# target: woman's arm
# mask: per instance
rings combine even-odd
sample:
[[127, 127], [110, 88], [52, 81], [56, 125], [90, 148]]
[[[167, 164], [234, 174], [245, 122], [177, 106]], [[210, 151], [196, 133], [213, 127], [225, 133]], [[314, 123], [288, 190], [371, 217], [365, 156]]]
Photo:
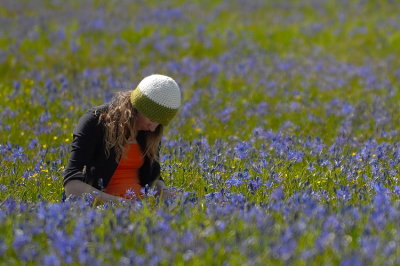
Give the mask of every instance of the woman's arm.
[[91, 160], [94, 156], [96, 147], [100, 142], [102, 138], [100, 125], [98, 123], [98, 117], [91, 111], [84, 114], [80, 119], [77, 126], [74, 130], [69, 159], [67, 166], [64, 172], [63, 186], [67, 197], [72, 195], [81, 196], [86, 193], [92, 194], [96, 196], [97, 200], [105, 202], [106, 201], [119, 201], [123, 199], [106, 193], [99, 190], [87, 183], [86, 173], [86, 166], [90, 164]]
[[67, 197], [72, 195], [77, 196], [81, 196], [86, 193], [90, 194], [95, 195], [97, 199], [104, 202], [109, 201], [113, 201], [117, 202], [123, 200], [123, 198], [122, 198], [105, 193], [95, 188], [90, 185], [83, 182], [79, 180], [72, 180], [68, 182], [67, 182], [64, 187], [65, 191]]
[[68, 162], [64, 171], [64, 176], [63, 185], [65, 186], [69, 181], [74, 180], [79, 180], [83, 182], [88, 183], [85, 172], [87, 167], [94, 158], [96, 146], [100, 144], [101, 138], [101, 129], [99, 124], [98, 126], [98, 118], [92, 111], [88, 111], [80, 118], [78, 123], [74, 130], [73, 135], [72, 142], [70, 148], [70, 154]]

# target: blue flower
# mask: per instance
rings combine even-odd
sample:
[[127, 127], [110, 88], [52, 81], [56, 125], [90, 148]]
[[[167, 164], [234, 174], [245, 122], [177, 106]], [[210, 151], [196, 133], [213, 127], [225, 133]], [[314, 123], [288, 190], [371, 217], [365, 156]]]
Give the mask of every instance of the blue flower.
[[12, 245], [13, 249], [17, 251], [22, 248], [31, 241], [31, 236], [26, 234], [26, 233], [19, 229], [15, 231], [13, 243]]
[[220, 112], [215, 115], [221, 120], [221, 122], [225, 123], [228, 122], [231, 117], [232, 112], [236, 109], [231, 106], [229, 106], [225, 108]]
[[8, 189], [6, 185], [0, 184], [0, 192], [1, 192], [5, 193]]
[[0, 257], [2, 257], [6, 251], [7, 250], [7, 246], [2, 239], [1, 237], [0, 239]]
[[375, 256], [375, 253], [379, 245], [379, 241], [378, 237], [366, 236], [365, 236], [361, 239], [360, 244], [361, 248], [363, 252], [367, 258], [372, 260]]
[[224, 221], [218, 220], [215, 222], [215, 225], [218, 230], [218, 231], [222, 231], [225, 230], [226, 226], [226, 223]]
[[182, 244], [186, 245], [184, 246], [189, 246], [194, 240], [195, 238], [192, 232], [188, 230], [185, 230], [185, 231], [182, 236], [181, 239]]
[[58, 257], [54, 254], [52, 254], [45, 256], [43, 259], [43, 264], [46, 266], [56, 266], [61, 265], [61, 263]]
[[256, 177], [255, 180], [251, 180], [248, 182], [248, 186], [250, 190], [250, 191], [254, 192], [260, 188], [263, 183], [262, 184], [262, 179], [260, 177]]
[[232, 177], [228, 179], [225, 182], [225, 183], [229, 189], [231, 187], [236, 187], [244, 183], [243, 180], [240, 179], [236, 177]]
[[284, 199], [284, 192], [282, 188], [280, 187], [276, 188], [273, 192], [272, 190], [271, 196], [271, 200], [272, 199], [276, 201], [280, 201]]
[[17, 210], [17, 206], [16, 202], [13, 197], [9, 197], [5, 199], [2, 204], [3, 204], [4, 208], [2, 209], [6, 211], [5, 212], [6, 214], [10, 214]]
[[247, 159], [249, 154], [248, 154], [250, 150], [252, 147], [250, 143], [245, 141], [244, 141], [237, 143], [234, 148], [235, 154], [237, 157], [243, 160], [243, 159]]
[[[132, 198], [136, 198], [136, 195], [133, 189], [131, 188], [127, 190], [125, 194], [125, 196], [134, 199]], [[145, 190], [145, 189], [143, 188], [141, 189], [144, 194]]]
[[349, 258], [344, 258], [340, 264], [340, 266], [362, 266], [364, 265], [362, 261], [359, 257], [354, 255], [355, 256], [347, 257]]
[[393, 192], [398, 196], [400, 196], [400, 186], [396, 185], [393, 187]]
[[294, 150], [290, 150], [288, 151], [287, 160], [288, 160], [296, 162], [301, 162], [303, 160], [304, 154], [302, 151]]
[[103, 19], [104, 18], [97, 18], [93, 19], [90, 23], [90, 27], [95, 30], [100, 30], [104, 29], [105, 25], [105, 23]]

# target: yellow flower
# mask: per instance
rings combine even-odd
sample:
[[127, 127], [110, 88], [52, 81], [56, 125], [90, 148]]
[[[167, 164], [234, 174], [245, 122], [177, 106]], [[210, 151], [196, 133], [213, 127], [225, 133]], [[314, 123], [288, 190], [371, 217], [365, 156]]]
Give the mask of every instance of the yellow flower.
[[47, 147], [46, 143], [45, 145], [44, 143], [42, 146], [43, 149], [46, 149]]
[[377, 155], [376, 154], [372, 154], [372, 156], [374, 159]]
[[354, 152], [353, 151], [352, 156], [355, 156], [357, 154]]
[[69, 142], [70, 140], [71, 139], [67, 138], [66, 137], [65, 142]]
[[34, 83], [35, 82], [31, 79], [26, 78], [25, 80], [24, 78], [24, 82], [28, 85], [33, 85]]
[[55, 136], [54, 135], [53, 140], [57, 140], [58, 138], [59, 137]]

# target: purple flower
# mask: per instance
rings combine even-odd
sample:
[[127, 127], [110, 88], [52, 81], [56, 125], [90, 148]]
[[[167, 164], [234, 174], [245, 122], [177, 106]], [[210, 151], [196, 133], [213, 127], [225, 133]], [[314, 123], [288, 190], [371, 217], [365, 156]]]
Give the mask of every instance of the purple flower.
[[273, 251], [276, 255], [284, 260], [288, 260], [293, 254], [297, 246], [297, 241], [291, 237], [290, 237], [286, 240], [282, 240], [282, 243], [278, 244], [277, 246], [273, 247]]
[[188, 246], [194, 241], [194, 237], [193, 233], [188, 230], [186, 230], [182, 236], [181, 238], [181, 242], [186, 246]]
[[248, 182], [248, 186], [250, 190], [250, 191], [254, 192], [260, 188], [262, 184], [262, 179], [260, 177], [256, 177], [255, 180], [251, 180]]
[[0, 209], [0, 223], [3, 223], [6, 219], [7, 216], [4, 211]]
[[216, 228], [219, 230], [217, 231], [221, 231], [225, 230], [226, 226], [226, 223], [224, 221], [218, 220], [215, 222]]
[[23, 162], [27, 161], [27, 157], [24, 150], [21, 146], [17, 146], [12, 150], [12, 154], [10, 156], [11, 159], [14, 160], [19, 160]]
[[72, 258], [71, 255], [75, 248], [74, 246], [79, 243], [79, 241], [75, 243], [72, 238], [69, 237], [66, 233], [66, 232], [58, 230], [56, 230], [52, 232], [54, 233], [48, 235], [48, 237], [51, 242], [52, 247], [57, 251], [66, 263], [71, 263]]
[[236, 109], [231, 106], [229, 106], [225, 108], [220, 112], [216, 114], [219, 119], [224, 123], [228, 122], [231, 117], [231, 113]]
[[323, 252], [328, 246], [332, 246], [334, 240], [336, 236], [334, 233], [327, 231], [323, 231], [316, 240], [316, 244], [315, 242], [316, 247], [319, 252]]
[[356, 256], [354, 256], [347, 258], [343, 259], [340, 265], [341, 266], [362, 266], [364, 265], [361, 259]]
[[303, 160], [304, 154], [302, 151], [294, 150], [289, 150], [287, 156], [287, 160], [293, 161], [296, 162], [301, 162]]
[[236, 144], [234, 149], [235, 155], [239, 158], [243, 160], [248, 158], [248, 154], [250, 150], [252, 147], [250, 143], [248, 142], [243, 141]]
[[9, 197], [4, 200], [2, 204], [3, 204], [3, 211], [4, 209], [6, 214], [10, 214], [14, 212], [17, 208], [17, 206], [16, 202], [13, 197]]
[[[133, 189], [131, 188], [127, 190], [125, 194], [125, 196], [129, 197], [130, 198], [136, 198], [136, 195]], [[142, 192], [144, 193], [144, 188], [142, 188]]]
[[348, 188], [349, 187], [342, 186], [340, 189], [336, 190], [336, 195], [338, 200], [343, 200], [344, 202], [348, 201], [351, 197], [350, 192]]
[[104, 29], [105, 25], [104, 19], [102, 18], [97, 18], [93, 19], [90, 23], [90, 27], [95, 30], [100, 30]]
[[0, 239], [0, 257], [2, 257], [6, 251], [7, 250], [7, 246], [2, 239], [1, 237]]
[[311, 162], [309, 162], [307, 168], [307, 170], [311, 171], [311, 172], [316, 170], [316, 168], [315, 168], [313, 163]]
[[3, 193], [7, 191], [8, 189], [6, 185], [0, 184], [0, 192], [4, 192]]
[[400, 186], [396, 185], [393, 187], [393, 192], [398, 196], [400, 196]]
[[243, 206], [246, 202], [246, 198], [240, 193], [232, 193], [227, 196], [230, 198], [230, 202], [235, 205], [238, 206]]
[[184, 17], [184, 13], [180, 10], [175, 8], [167, 8], [169, 9], [163, 8], [158, 8], [160, 9], [155, 9], [151, 14], [152, 17], [157, 19], [159, 23], [163, 23], [162, 24], [166, 23], [170, 21], [179, 20], [183, 18]]
[[35, 139], [32, 139], [28, 145], [29, 150], [30, 149], [32, 149], [36, 148], [39, 142], [38, 139], [34, 138]]
[[31, 241], [31, 237], [21, 230], [19, 228], [15, 233], [13, 243], [12, 245], [13, 249], [17, 251], [22, 248]]
[[343, 115], [347, 115], [345, 116], [352, 114], [354, 111], [354, 107], [352, 105], [348, 104], [344, 104], [342, 107], [341, 114]]
[[244, 183], [243, 180], [240, 179], [236, 177], [232, 177], [228, 179], [227, 179], [225, 183], [229, 189], [231, 187], [235, 187], [239, 186]]
[[392, 241], [388, 242], [388, 243], [384, 245], [383, 250], [383, 254], [387, 257], [388, 257], [394, 253], [397, 247], [397, 245], [395, 241]]
[[13, 85], [16, 91], [18, 91], [21, 87], [21, 86], [20, 82], [16, 81], [15, 82], [14, 80]]
[[45, 123], [48, 122], [51, 117], [50, 113], [47, 111], [45, 111], [40, 115], [39, 120], [41, 123]]
[[52, 254], [45, 256], [43, 259], [43, 264], [46, 266], [56, 266], [61, 265], [61, 263], [58, 257], [54, 254]]
[[376, 251], [379, 245], [379, 240], [377, 237], [367, 236], [366, 236], [361, 239], [360, 244], [362, 250], [365, 255], [368, 259], [373, 259], [375, 255], [375, 251]]
[[284, 192], [282, 188], [280, 187], [278, 188], [273, 191], [272, 191], [271, 195], [271, 199], [278, 201], [280, 201], [284, 199]]
[[149, 197], [152, 197], [156, 196], [157, 192], [158, 191], [154, 188], [152, 188], [147, 184], [146, 183], [145, 187], [142, 188], [141, 191], [145, 195]]

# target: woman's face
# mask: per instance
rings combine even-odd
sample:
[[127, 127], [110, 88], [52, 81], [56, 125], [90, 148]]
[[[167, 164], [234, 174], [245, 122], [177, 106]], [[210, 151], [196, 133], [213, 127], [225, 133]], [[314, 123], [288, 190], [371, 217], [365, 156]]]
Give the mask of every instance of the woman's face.
[[137, 113], [135, 125], [137, 131], [141, 130], [144, 131], [149, 131], [154, 132], [159, 124], [159, 123], [151, 121], [150, 119], [140, 113]]

